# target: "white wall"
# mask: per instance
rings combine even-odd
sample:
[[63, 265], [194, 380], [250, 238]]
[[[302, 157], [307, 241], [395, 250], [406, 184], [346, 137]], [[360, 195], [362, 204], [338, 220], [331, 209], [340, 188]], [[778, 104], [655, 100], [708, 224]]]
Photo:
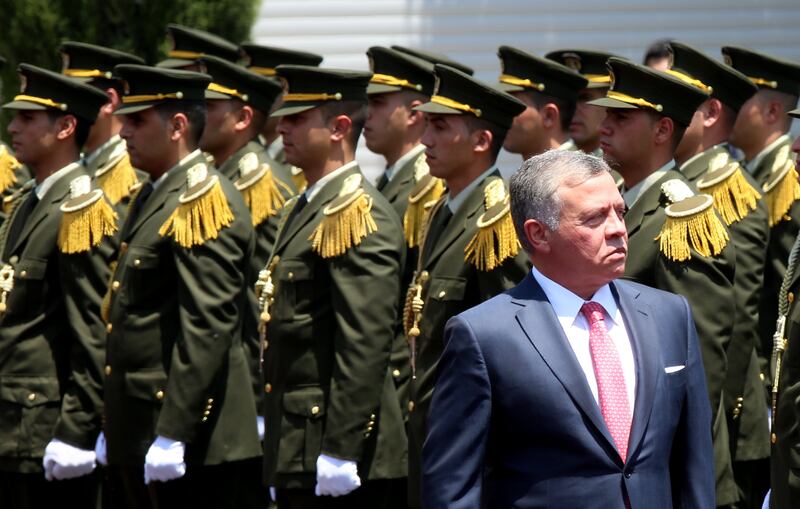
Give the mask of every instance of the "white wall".
[[[263, 0], [258, 20], [252, 31], [252, 40], [259, 43], [313, 51], [325, 55], [322, 66], [367, 69], [366, 49], [371, 46], [397, 44], [422, 48], [444, 53], [476, 69], [476, 77], [491, 83], [496, 81], [499, 70], [496, 48], [504, 43], [538, 54], [564, 47], [579, 47], [605, 50], [639, 61], [647, 45], [657, 38], [670, 37], [693, 45], [717, 58], [722, 45], [740, 45], [800, 62], [800, 0], [605, 0], [601, 2], [586, 0], [302, 0]], [[361, 146], [357, 158], [373, 177], [382, 165], [382, 160]], [[518, 155], [502, 154], [499, 163], [505, 174], [513, 171], [520, 163]]]

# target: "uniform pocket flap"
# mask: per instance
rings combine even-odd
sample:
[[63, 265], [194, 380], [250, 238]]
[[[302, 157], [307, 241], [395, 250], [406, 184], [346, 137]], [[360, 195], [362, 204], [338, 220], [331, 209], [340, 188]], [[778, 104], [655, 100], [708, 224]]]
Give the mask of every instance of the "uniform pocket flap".
[[325, 396], [323, 390], [319, 387], [306, 387], [292, 390], [283, 394], [283, 405], [284, 411], [288, 413], [312, 418], [321, 416], [325, 414]]
[[135, 269], [149, 269], [156, 268], [159, 264], [159, 258], [158, 254], [148, 251], [140, 249], [131, 248], [130, 253], [128, 256], [128, 264]]
[[463, 300], [466, 289], [466, 280], [462, 278], [436, 277], [431, 280], [428, 294], [430, 298], [441, 301], [447, 301], [454, 300], [458, 301]]
[[125, 393], [129, 396], [146, 400], [160, 401], [164, 398], [167, 381], [167, 375], [162, 371], [149, 371], [147, 372], [131, 372], [125, 373]]
[[47, 266], [47, 260], [32, 258], [27, 258], [19, 261], [14, 268], [16, 277], [20, 279], [26, 279], [39, 280], [45, 277]]
[[311, 267], [307, 263], [297, 260], [288, 260], [279, 262], [277, 269], [277, 278], [282, 281], [306, 280], [311, 279], [312, 275]]
[[57, 378], [53, 377], [3, 377], [0, 381], [0, 400], [12, 402], [27, 407], [32, 407], [54, 401], [60, 400], [59, 384]]

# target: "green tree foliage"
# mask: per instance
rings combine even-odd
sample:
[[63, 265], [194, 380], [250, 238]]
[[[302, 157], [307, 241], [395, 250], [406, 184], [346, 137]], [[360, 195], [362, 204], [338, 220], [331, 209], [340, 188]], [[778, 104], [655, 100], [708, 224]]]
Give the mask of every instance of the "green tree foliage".
[[[171, 22], [209, 31], [236, 43], [247, 40], [261, 0], [0, 0], [0, 54], [9, 61], [0, 74], [2, 81], [0, 97], [5, 101], [20, 88], [16, 68], [18, 63], [25, 62], [59, 71], [61, 64], [58, 47], [63, 40], [74, 40], [107, 46], [136, 54], [152, 64], [164, 58], [166, 50], [165, 27]], [[4, 112], [1, 125], [6, 126], [8, 115]]]

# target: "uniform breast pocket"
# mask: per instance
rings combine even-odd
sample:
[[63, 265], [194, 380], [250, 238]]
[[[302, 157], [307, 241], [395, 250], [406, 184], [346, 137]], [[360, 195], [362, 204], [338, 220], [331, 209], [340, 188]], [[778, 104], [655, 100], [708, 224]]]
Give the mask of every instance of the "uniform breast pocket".
[[445, 321], [453, 315], [454, 310], [458, 309], [465, 296], [467, 283], [465, 278], [451, 277], [434, 277], [431, 281], [427, 293], [427, 301], [426, 305], [429, 309], [423, 312], [431, 321], [438, 324], [443, 327]]
[[150, 304], [153, 299], [157, 299], [160, 289], [166, 287], [163, 280], [168, 275], [162, 274], [159, 270], [161, 264], [159, 255], [157, 253], [139, 248], [132, 248], [126, 260], [126, 281], [124, 281], [124, 291], [129, 305], [140, 306]]
[[321, 450], [321, 446], [324, 429], [324, 417], [326, 412], [325, 395], [322, 388], [313, 386], [293, 389], [283, 394], [283, 417], [281, 423], [281, 436], [277, 461], [277, 470], [282, 473], [301, 472], [313, 472], [316, 467], [316, 460]]
[[34, 316], [42, 313], [47, 302], [44, 296], [48, 263], [47, 259], [29, 258], [24, 258], [15, 265], [14, 287], [9, 296], [8, 305], [10, 312], [21, 315]]
[[299, 260], [286, 260], [278, 264], [275, 276], [277, 281], [273, 309], [275, 319], [290, 320], [310, 316], [314, 290], [313, 271], [311, 265]]

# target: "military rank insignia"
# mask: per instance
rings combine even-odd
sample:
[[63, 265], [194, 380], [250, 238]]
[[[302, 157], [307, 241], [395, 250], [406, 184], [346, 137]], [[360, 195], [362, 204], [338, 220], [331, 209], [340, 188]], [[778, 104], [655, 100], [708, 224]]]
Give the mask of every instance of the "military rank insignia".
[[59, 207], [63, 213], [58, 238], [58, 245], [61, 252], [67, 254], [85, 252], [98, 245], [105, 236], [113, 235], [117, 230], [117, 216], [112, 207], [104, 197], [103, 191], [99, 189], [91, 190], [91, 180], [87, 174], [73, 179], [70, 183], [70, 198]]
[[685, 182], [673, 179], [661, 184], [662, 193], [670, 203], [665, 210], [666, 220], [657, 238], [662, 253], [670, 260], [680, 262], [692, 259], [692, 248], [703, 257], [715, 256], [722, 252], [729, 239], [728, 231], [715, 212], [713, 197], [707, 194], [695, 195]]

